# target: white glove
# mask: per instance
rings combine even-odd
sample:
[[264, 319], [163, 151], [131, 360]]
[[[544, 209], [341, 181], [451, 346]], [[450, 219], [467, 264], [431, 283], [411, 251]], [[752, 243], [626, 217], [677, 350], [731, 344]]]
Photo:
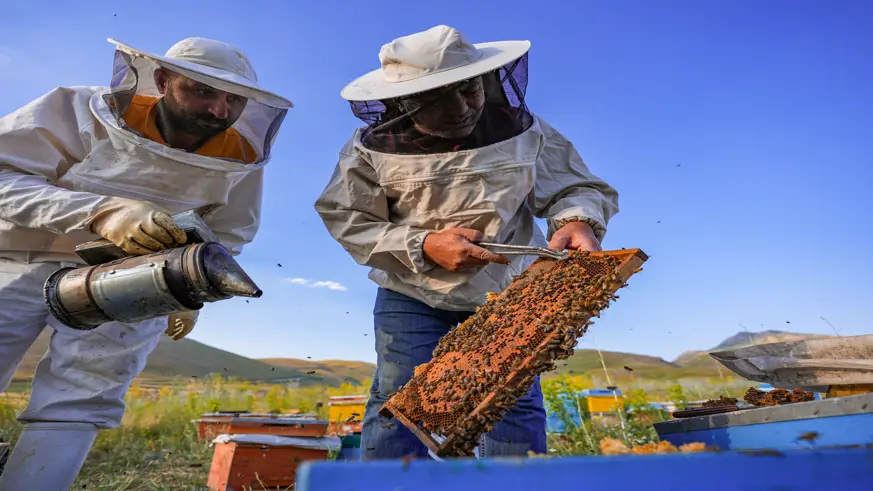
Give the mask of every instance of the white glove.
[[189, 334], [193, 329], [197, 321], [199, 315], [199, 311], [184, 311], [179, 313], [168, 315], [168, 326], [164, 333], [171, 337], [176, 341], [180, 340]]
[[129, 254], [144, 255], [183, 245], [187, 240], [186, 234], [173, 220], [170, 216], [148, 202], [113, 197], [99, 206], [88, 222], [92, 231], [115, 244]]

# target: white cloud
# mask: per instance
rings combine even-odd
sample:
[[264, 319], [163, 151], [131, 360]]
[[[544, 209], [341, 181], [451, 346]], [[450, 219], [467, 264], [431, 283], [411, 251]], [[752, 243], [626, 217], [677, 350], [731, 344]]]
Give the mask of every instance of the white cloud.
[[7, 69], [7, 68], [11, 69], [14, 61], [21, 58], [15, 55], [19, 54], [14, 50], [5, 46], [0, 45], [0, 68]]
[[302, 278], [289, 278], [288, 281], [293, 284], [313, 288], [323, 288], [335, 291], [347, 291], [347, 288], [339, 282], [331, 281], [318, 281]]
[[315, 288], [326, 288], [331, 290], [342, 291], [346, 291], [347, 289], [345, 286], [337, 282], [331, 281], [318, 281], [311, 285]]

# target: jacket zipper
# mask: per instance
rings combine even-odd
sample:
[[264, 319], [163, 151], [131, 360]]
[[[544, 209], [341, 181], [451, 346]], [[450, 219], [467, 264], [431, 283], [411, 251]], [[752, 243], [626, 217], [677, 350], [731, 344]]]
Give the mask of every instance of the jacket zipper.
[[387, 185], [405, 183], [425, 182], [440, 179], [458, 177], [463, 177], [488, 173], [497, 170], [511, 170], [519, 168], [530, 167], [534, 166], [535, 162], [508, 165], [482, 170], [475, 170], [455, 173], [448, 175], [430, 176], [411, 178], [398, 179], [380, 182], [381, 185]]

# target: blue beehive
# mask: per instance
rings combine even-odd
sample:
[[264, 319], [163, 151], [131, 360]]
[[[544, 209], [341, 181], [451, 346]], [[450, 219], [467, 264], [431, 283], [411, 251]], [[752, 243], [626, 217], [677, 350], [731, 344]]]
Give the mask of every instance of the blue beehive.
[[[410, 491], [481, 490], [491, 488], [507, 491], [606, 489], [618, 491], [673, 491], [700, 487], [703, 482], [709, 491], [767, 490], [794, 491], [868, 491], [873, 489], [873, 448], [792, 450], [782, 452], [765, 452], [679, 453], [660, 455], [638, 455], [549, 458], [460, 459], [441, 462], [421, 460], [411, 462], [398, 460], [349, 462], [303, 462], [297, 473], [296, 491], [374, 491], [397, 490]], [[584, 484], [580, 484], [580, 476], [584, 476]]]
[[659, 437], [677, 446], [693, 442], [702, 442], [723, 450], [736, 449], [787, 449], [808, 448], [812, 446], [865, 445], [873, 444], [873, 394], [863, 394], [769, 407], [750, 408], [725, 413], [673, 420], [653, 424]]

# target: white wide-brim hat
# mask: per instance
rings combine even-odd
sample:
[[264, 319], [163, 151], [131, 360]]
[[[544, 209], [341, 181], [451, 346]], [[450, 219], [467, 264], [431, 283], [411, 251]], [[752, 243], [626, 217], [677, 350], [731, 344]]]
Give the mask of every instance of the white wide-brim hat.
[[530, 41], [507, 41], [470, 44], [456, 29], [443, 25], [425, 31], [396, 39], [382, 47], [379, 56], [381, 67], [358, 78], [346, 86], [341, 92], [341, 96], [348, 101], [365, 101], [390, 99], [424, 92], [490, 72], [510, 63], [523, 56], [530, 50]]
[[160, 56], [140, 50], [110, 38], [107, 40], [120, 50], [134, 56], [142, 57], [199, 82], [224, 91], [233, 93], [275, 108], [286, 109], [293, 107], [293, 103], [287, 99], [263, 88], [257, 83], [257, 76], [247, 57], [237, 48], [227, 43], [204, 38], [195, 37], [182, 40], [170, 48], [164, 56]]

